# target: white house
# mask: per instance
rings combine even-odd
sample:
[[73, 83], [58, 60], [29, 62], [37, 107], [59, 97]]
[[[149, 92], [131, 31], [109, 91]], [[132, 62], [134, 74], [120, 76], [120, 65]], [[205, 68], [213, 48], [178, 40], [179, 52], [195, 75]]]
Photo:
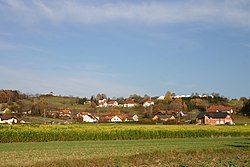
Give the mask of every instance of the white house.
[[7, 115], [4, 115], [0, 116], [0, 123], [5, 124], [6, 123], [12, 125], [13, 123], [17, 123], [18, 122], [16, 117], [15, 116]]
[[64, 109], [59, 111], [59, 116], [62, 117], [71, 117], [71, 111], [68, 109]]
[[165, 96], [160, 96], [156, 99], [159, 100], [164, 100]]
[[122, 119], [121, 118], [117, 116], [113, 116], [110, 121], [113, 122], [122, 122]]
[[134, 120], [132, 121], [138, 122], [139, 120], [139, 119], [138, 115], [133, 115], [132, 119]]
[[76, 116], [81, 119], [82, 119], [83, 122], [93, 122], [91, 123], [95, 122], [98, 122], [99, 118], [100, 117], [97, 117], [91, 114], [92, 113], [83, 112], [79, 112], [79, 114], [78, 112]]
[[82, 115], [83, 121], [84, 122], [88, 122], [93, 123], [94, 122], [98, 122], [98, 118], [97, 118], [94, 116], [90, 114], [85, 114], [87, 115]]
[[143, 107], [148, 107], [154, 105], [154, 102], [150, 99], [148, 99], [148, 100], [144, 102]]
[[135, 107], [136, 104], [135, 103], [133, 100], [127, 100], [125, 101], [123, 106], [126, 108], [133, 107]]
[[107, 99], [101, 99], [103, 100], [99, 100], [98, 103], [98, 107], [107, 107], [108, 106], [107, 101]]
[[115, 100], [111, 100], [106, 104], [110, 107], [117, 107], [118, 106], [118, 102]]

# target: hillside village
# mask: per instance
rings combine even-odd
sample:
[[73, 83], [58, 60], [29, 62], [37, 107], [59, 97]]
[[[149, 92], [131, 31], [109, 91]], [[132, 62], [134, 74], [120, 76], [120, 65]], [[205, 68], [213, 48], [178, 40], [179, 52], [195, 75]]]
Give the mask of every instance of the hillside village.
[[53, 124], [88, 123], [122, 123], [132, 123], [153, 124], [157, 123], [164, 124], [190, 124], [231, 125], [235, 123], [234, 118], [240, 115], [248, 118], [250, 113], [249, 108], [249, 99], [245, 98], [235, 99], [231, 99], [215, 94], [210, 95], [206, 94], [176, 95], [168, 91], [165, 95], [156, 97], [133, 95], [127, 98], [109, 98], [104, 94], [98, 94], [89, 98], [69, 97], [55, 96], [52, 92], [44, 95], [28, 96], [17, 91], [7, 90], [0, 90], [0, 123], [12, 124], [17, 123], [34, 123], [34, 119], [40, 118], [41, 122], [48, 124]]

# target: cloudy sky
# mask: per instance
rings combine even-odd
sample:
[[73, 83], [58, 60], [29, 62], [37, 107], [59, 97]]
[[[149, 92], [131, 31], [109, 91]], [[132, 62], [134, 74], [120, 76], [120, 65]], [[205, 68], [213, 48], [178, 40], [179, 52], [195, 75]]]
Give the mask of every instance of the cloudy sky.
[[153, 0], [59, 0], [0, 0], [0, 89], [17, 89], [26, 93], [44, 93], [52, 91], [56, 94], [80, 96], [89, 96], [101, 92], [106, 93], [109, 97], [118, 96], [126, 96], [136, 93], [142, 95], [146, 94], [154, 96], [164, 94], [168, 89], [178, 94], [189, 94], [193, 92], [206, 93], [218, 92], [223, 95], [230, 97], [250, 96], [250, 0]]

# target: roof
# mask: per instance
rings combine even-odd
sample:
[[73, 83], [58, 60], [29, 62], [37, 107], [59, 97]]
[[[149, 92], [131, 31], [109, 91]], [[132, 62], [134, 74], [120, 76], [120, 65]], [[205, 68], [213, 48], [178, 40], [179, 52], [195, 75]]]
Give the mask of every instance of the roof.
[[12, 115], [1, 115], [0, 117], [2, 120], [6, 120], [14, 118], [17, 119], [17, 117]]
[[97, 119], [94, 115], [88, 114], [87, 116], [94, 120]]
[[111, 115], [104, 115], [99, 117], [101, 118], [98, 120], [103, 121], [109, 121], [114, 117]]
[[233, 108], [229, 106], [219, 105], [213, 105], [207, 108], [206, 109], [207, 112], [211, 112], [224, 111], [230, 111], [232, 108], [233, 110]]
[[61, 112], [59, 113], [70, 113], [72, 112], [68, 109], [64, 109], [59, 111]]
[[90, 113], [86, 112], [82, 111], [83, 112], [79, 112], [78, 115], [88, 115]]
[[151, 98], [144, 101], [144, 103], [147, 103], [145, 102], [150, 103], [154, 102]]
[[174, 117], [176, 116], [172, 115], [156, 115], [158, 118], [163, 119]]
[[109, 103], [107, 104], [114, 104], [118, 102], [115, 100], [111, 100], [107, 102]]
[[131, 100], [132, 99], [129, 99], [125, 100], [124, 104], [135, 104], [134, 100], [133, 99]]
[[202, 113], [199, 113], [197, 117], [199, 119], [200, 119], [206, 116], [210, 118], [226, 118], [229, 114], [226, 112], [206, 112]]

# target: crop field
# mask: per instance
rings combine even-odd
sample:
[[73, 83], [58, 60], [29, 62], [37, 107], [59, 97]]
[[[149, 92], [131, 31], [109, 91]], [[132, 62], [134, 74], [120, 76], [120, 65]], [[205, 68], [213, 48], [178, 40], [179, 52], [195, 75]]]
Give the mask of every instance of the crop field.
[[0, 166], [41, 166], [45, 167], [49, 166], [53, 167], [60, 166], [195, 166], [250, 166], [250, 138], [240, 137], [225, 137], [223, 138], [195, 138], [164, 139], [144, 140], [122, 140], [90, 141], [64, 141], [42, 142], [20, 143], [0, 143]]
[[229, 136], [233, 137], [237, 137], [241, 136], [250, 137], [250, 126], [194, 126], [185, 125], [181, 126], [175, 125], [152, 125], [118, 124], [83, 124], [81, 125], [26, 125], [0, 126], [0, 143], [19, 142], [36, 142], [59, 141], [72, 141], [95, 140], [128, 140], [151, 139], [178, 138], [186, 138], [209, 137], [225, 137]]
[[0, 166], [22, 166], [26, 167], [33, 166], [51, 167], [68, 166], [149, 166], [219, 166], [250, 166], [250, 126], [206, 126], [184, 125], [154, 125], [120, 124], [96, 124], [52, 125], [31, 125], [15, 125], [11, 126], [5, 125], [0, 125]]

